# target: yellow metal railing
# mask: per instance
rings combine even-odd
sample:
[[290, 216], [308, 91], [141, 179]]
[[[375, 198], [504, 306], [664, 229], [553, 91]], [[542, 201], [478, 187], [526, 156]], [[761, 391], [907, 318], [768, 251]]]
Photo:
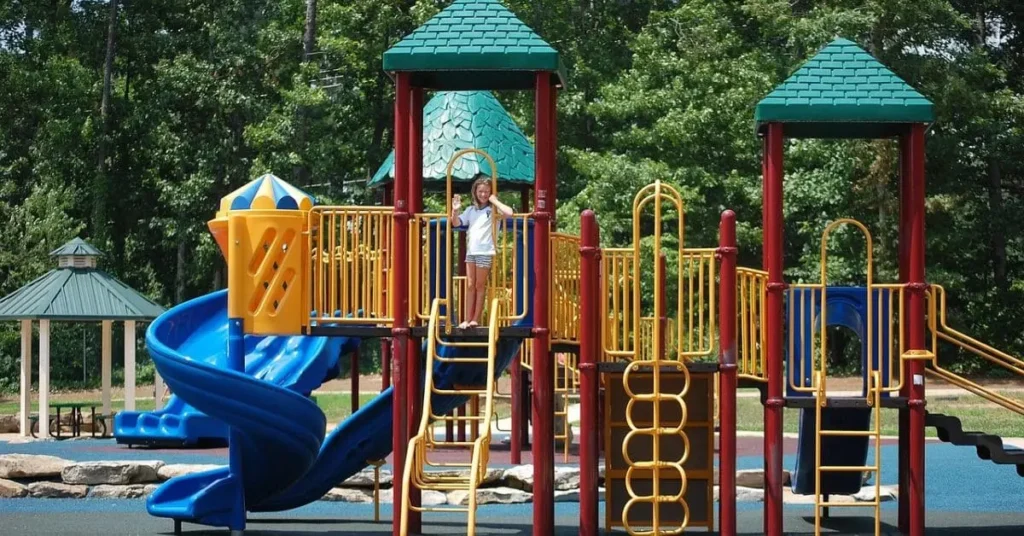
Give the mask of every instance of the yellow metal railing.
[[[488, 161], [492, 173], [491, 182], [492, 194], [497, 195], [497, 168], [493, 159], [484, 151], [472, 148], [457, 151], [447, 165], [445, 213], [416, 213], [410, 221], [410, 307], [413, 317], [422, 320], [428, 320], [433, 299], [440, 298], [446, 301], [441, 313], [441, 325], [447, 334], [459, 319], [468, 319], [468, 312], [464, 311], [468, 287], [468, 277], [458, 275], [460, 268], [457, 261], [455, 229], [452, 225], [453, 170], [458, 159], [471, 154], [480, 155]], [[528, 242], [529, 214], [517, 214], [505, 217], [495, 208], [492, 212], [492, 236], [496, 253], [492, 261], [484, 304], [496, 299], [502, 300], [506, 310], [511, 311], [503, 320], [509, 322], [524, 318], [530, 304], [528, 291], [517, 297], [515, 290], [518, 284], [527, 289], [531, 257]], [[483, 307], [481, 318], [483, 325], [489, 322], [489, 307]], [[517, 249], [521, 251], [522, 264], [516, 265]], [[473, 203], [472, 196], [466, 202]]]
[[550, 311], [551, 339], [552, 344], [579, 343], [580, 268], [580, 238], [562, 233], [551, 233], [551, 272], [552, 281], [550, 297], [551, 301]]
[[602, 300], [603, 334], [602, 338], [604, 349], [602, 360], [613, 361], [624, 359], [632, 360], [635, 354], [634, 333], [639, 330], [638, 321], [632, 312], [639, 311], [639, 292], [633, 292], [633, 283], [638, 277], [633, 248], [608, 248], [602, 250], [602, 273], [601, 284]]
[[765, 326], [768, 273], [765, 271], [746, 268], [737, 268], [737, 333], [739, 355], [737, 361], [739, 377], [762, 382], [767, 382], [766, 353], [766, 337]]
[[[873, 426], [868, 430], [822, 430], [823, 412], [827, 405], [827, 377], [823, 371], [817, 371], [814, 378], [816, 401], [816, 411], [815, 468], [815, 534], [821, 534], [822, 509], [832, 507], [874, 507], [875, 535], [880, 535], [881, 501], [881, 396], [883, 391], [880, 372], [874, 371], [869, 375], [868, 392], [868, 404], [874, 408]], [[874, 473], [875, 495], [873, 501], [843, 502], [829, 502], [823, 498], [821, 487], [823, 473], [838, 472]], [[823, 437], [866, 437], [874, 439], [875, 464], [868, 466], [822, 466]]]
[[[1002, 395], [988, 388], [941, 367], [937, 358], [939, 340], [947, 342], [978, 356], [1017, 375], [1024, 376], [1024, 361], [970, 337], [948, 326], [946, 294], [944, 288], [939, 285], [931, 285], [928, 296], [927, 324], [931, 335], [931, 352], [918, 353], [919, 357], [931, 361], [931, 368], [926, 370], [933, 375], [964, 389], [993, 403], [1020, 414], [1024, 415], [1024, 403]], [[912, 354], [908, 358], [915, 358]]]
[[[496, 358], [498, 347], [501, 300], [491, 300], [487, 343], [446, 343], [442, 340], [441, 311], [444, 300], [436, 299], [432, 303], [428, 326], [427, 357], [425, 365], [426, 373], [422, 415], [418, 434], [410, 440], [403, 479], [403, 488], [401, 510], [401, 534], [408, 534], [408, 519], [410, 510], [421, 512], [467, 512], [467, 535], [474, 535], [476, 528], [477, 490], [483, 483], [488, 462], [494, 411]], [[440, 389], [434, 383], [433, 369], [438, 362], [456, 366], [486, 366], [487, 374], [485, 384], [480, 386], [455, 386], [451, 389]], [[422, 490], [448, 491], [463, 490], [468, 492], [468, 506], [438, 507], [413, 507], [410, 503], [410, 485]], [[449, 396], [483, 396], [485, 406], [479, 415], [457, 416], [436, 414], [431, 402], [434, 395]], [[438, 423], [465, 421], [479, 430], [479, 435], [472, 441], [438, 441], [433, 427]], [[438, 448], [469, 448], [469, 462], [430, 462], [427, 452]], [[487, 357], [442, 357], [438, 351], [443, 345], [465, 348], [486, 348]], [[451, 472], [451, 468], [463, 468], [465, 473]], [[429, 471], [430, 467], [443, 469], [440, 471]]]
[[314, 311], [313, 321], [320, 322], [364, 324], [370, 319], [379, 324], [390, 325], [394, 318], [388, 293], [390, 270], [390, 245], [392, 237], [392, 209], [388, 207], [325, 207], [312, 208], [309, 213], [309, 249], [312, 259], [310, 271], [311, 285], [307, 310]]

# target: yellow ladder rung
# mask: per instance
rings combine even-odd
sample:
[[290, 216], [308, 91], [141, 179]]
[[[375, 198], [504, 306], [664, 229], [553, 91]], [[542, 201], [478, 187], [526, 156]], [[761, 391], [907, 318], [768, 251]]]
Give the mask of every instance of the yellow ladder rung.
[[851, 467], [843, 466], [821, 466], [818, 471], [827, 472], [876, 472], [879, 470], [877, 466], [849, 466]]
[[447, 508], [435, 507], [418, 507], [410, 504], [409, 506], [410, 510], [420, 512], [425, 512], [429, 513], [433, 512], [442, 513], [469, 513], [469, 507], [451, 507]]
[[872, 437], [877, 435], [877, 432], [873, 430], [865, 431], [830, 430], [821, 430], [818, 435], [827, 436], [850, 437]]

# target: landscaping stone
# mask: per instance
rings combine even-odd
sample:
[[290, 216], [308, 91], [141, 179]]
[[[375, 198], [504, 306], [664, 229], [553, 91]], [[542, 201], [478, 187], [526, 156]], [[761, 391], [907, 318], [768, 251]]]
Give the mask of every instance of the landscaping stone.
[[[874, 500], [875, 496], [875, 486], [866, 486], [852, 496], [854, 500], [861, 502], [869, 502]], [[879, 493], [879, 497], [882, 502], [894, 501], [897, 498], [898, 490], [893, 486], [880, 486]]]
[[[532, 501], [532, 494], [518, 489], [505, 487], [477, 489], [477, 504], [517, 504], [528, 503]], [[468, 506], [469, 492], [464, 490], [451, 491], [447, 495], [447, 503], [450, 505], [461, 506]]]
[[[483, 486], [498, 483], [505, 477], [505, 470], [494, 468], [487, 468], [482, 483]], [[469, 469], [455, 469], [451, 470], [429, 471], [430, 476], [443, 477], [452, 477], [468, 479], [469, 473]]]
[[10, 480], [0, 479], [0, 498], [18, 498], [26, 496], [28, 493], [27, 487], [22, 484]]
[[[738, 470], [736, 476], [736, 486], [743, 487], [764, 489], [765, 485], [765, 474], [763, 469], [754, 469], [750, 470]], [[789, 470], [783, 470], [782, 475], [782, 485], [786, 486], [790, 484], [791, 474]], [[715, 472], [715, 482], [718, 483], [719, 479], [718, 469], [716, 467]]]
[[88, 493], [88, 486], [84, 485], [76, 485], [61, 483], [41, 481], [32, 483], [27, 486], [28, 492], [35, 498], [85, 498]]
[[64, 468], [73, 462], [58, 457], [42, 455], [15, 454], [0, 455], [0, 478], [31, 479], [40, 479], [60, 476]]
[[0, 416], [0, 433], [18, 433], [20, 430], [20, 414], [9, 415], [11, 414], [5, 414]]
[[85, 484], [92, 485], [105, 484], [122, 485], [155, 482], [159, 480], [158, 471], [164, 464], [161, 460], [151, 461], [112, 461], [76, 462], [65, 466], [61, 473], [62, 480], [68, 484]]
[[[367, 467], [344, 481], [339, 487], [354, 488], [368, 488], [372, 489], [374, 485], [374, 471], [372, 467]], [[379, 477], [381, 487], [387, 487], [392, 485], [393, 480], [393, 476], [390, 470], [381, 468]]]
[[[580, 496], [580, 492], [579, 488], [574, 490], [568, 490], [554, 491], [554, 502], [579, 502]], [[600, 495], [599, 498], [600, 501]]]
[[121, 499], [135, 499], [144, 497], [148, 494], [146, 491], [147, 486], [143, 484], [119, 485], [111, 485], [104, 484], [94, 486], [89, 489], [88, 498]]
[[[513, 467], [505, 471], [503, 479], [506, 486], [525, 491], [532, 492], [533, 482], [533, 466], [530, 464]], [[576, 489], [580, 487], [580, 469], [576, 467], [555, 466], [554, 489], [562, 491]]]
[[162, 481], [184, 475], [227, 467], [222, 465], [206, 464], [169, 464], [160, 466], [157, 470], [158, 479]]
[[361, 503], [373, 503], [373, 498], [372, 491], [368, 491], [360, 488], [331, 488], [324, 496], [321, 500], [332, 502]]
[[741, 487], [737, 486], [736, 491], [736, 498], [737, 502], [764, 502], [764, 489]]
[[[437, 506], [446, 504], [447, 498], [445, 494], [441, 492], [430, 490], [421, 491], [421, 506]], [[381, 504], [393, 504], [393, 487], [385, 490], [380, 490], [380, 500]], [[372, 501], [372, 492], [370, 495]]]

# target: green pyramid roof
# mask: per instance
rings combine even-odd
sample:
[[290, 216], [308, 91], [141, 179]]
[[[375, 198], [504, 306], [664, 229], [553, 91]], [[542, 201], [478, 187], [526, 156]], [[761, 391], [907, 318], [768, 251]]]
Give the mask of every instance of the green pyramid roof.
[[50, 252], [50, 256], [68, 256], [72, 255], [79, 256], [102, 256], [101, 252], [93, 246], [80, 238], [76, 237], [62, 246]]
[[[439, 92], [424, 106], [423, 137], [423, 177], [425, 183], [439, 182], [444, 186], [448, 164], [455, 153], [461, 149], [474, 148], [483, 150], [493, 158], [498, 168], [499, 181], [522, 185], [532, 185], [534, 181], [534, 148], [498, 100], [488, 91], [461, 91], [457, 92]], [[476, 154], [467, 154], [456, 161], [453, 171], [454, 181], [470, 181], [479, 172], [491, 175], [490, 166], [486, 159]], [[394, 178], [394, 151], [392, 151], [370, 181], [369, 186], [377, 186], [391, 182]]]
[[756, 105], [755, 120], [758, 131], [764, 131], [766, 123], [775, 122], [783, 123], [785, 135], [791, 137], [850, 138], [857, 137], [887, 137], [903, 132], [912, 123], [930, 123], [934, 121], [934, 108], [931, 102], [868, 53], [851, 41], [839, 38], [830, 43], [761, 101]]
[[535, 85], [535, 71], [547, 71], [552, 73], [552, 84], [564, 85], [565, 78], [564, 71], [558, 52], [521, 21], [498, 0], [456, 0], [383, 54], [383, 69], [388, 72], [412, 72], [413, 85], [433, 89], [455, 90], [464, 89], [532, 89]]

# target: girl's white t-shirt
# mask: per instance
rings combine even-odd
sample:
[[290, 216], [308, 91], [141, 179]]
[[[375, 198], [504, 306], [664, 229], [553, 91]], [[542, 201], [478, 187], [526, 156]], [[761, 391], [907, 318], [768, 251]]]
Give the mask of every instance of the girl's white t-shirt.
[[459, 217], [461, 223], [468, 228], [467, 233], [467, 255], [495, 255], [495, 248], [493, 240], [491, 217], [494, 208], [488, 205], [481, 209], [471, 204]]

